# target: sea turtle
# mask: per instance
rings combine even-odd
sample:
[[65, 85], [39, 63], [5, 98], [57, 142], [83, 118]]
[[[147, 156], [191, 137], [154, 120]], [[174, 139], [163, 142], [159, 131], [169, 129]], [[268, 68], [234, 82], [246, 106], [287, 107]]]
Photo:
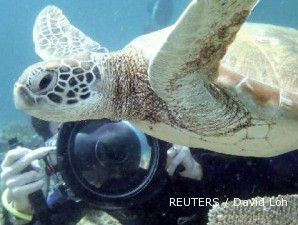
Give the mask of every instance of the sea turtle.
[[97, 43], [70, 24], [60, 9], [54, 6], [48, 6], [39, 13], [34, 26], [33, 35], [36, 52], [44, 61], [33, 65], [26, 69], [16, 83], [14, 89], [15, 106], [31, 115], [42, 119], [61, 122], [104, 118], [129, 120], [137, 127], [151, 135], [169, 142], [191, 147], [203, 148], [229, 154], [247, 156], [270, 157], [298, 148], [298, 59], [298, 33], [295, 29], [263, 24], [244, 23], [253, 8], [257, 4], [258, 0], [193, 0], [175, 24], [162, 30], [138, 37], [121, 50], [109, 53]]

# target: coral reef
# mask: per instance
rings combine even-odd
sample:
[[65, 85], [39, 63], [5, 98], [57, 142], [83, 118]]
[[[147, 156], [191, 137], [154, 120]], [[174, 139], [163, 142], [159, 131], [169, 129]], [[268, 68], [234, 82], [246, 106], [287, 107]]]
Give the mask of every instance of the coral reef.
[[268, 225], [282, 225], [280, 224], [289, 225], [297, 225], [298, 217], [298, 195], [280, 195], [276, 197], [258, 197], [250, 199], [250, 201], [241, 200], [233, 201], [224, 202], [219, 205], [214, 205], [212, 209], [209, 211], [208, 216], [209, 220], [208, 225], [223, 225], [238, 224], [253, 225], [257, 224]]
[[23, 146], [30, 148], [34, 148], [42, 144], [43, 142], [41, 137], [36, 134], [36, 133], [30, 124], [26, 124], [16, 123], [13, 122], [8, 124], [0, 129], [0, 158], [2, 158], [6, 151], [8, 151], [9, 147], [7, 143], [9, 139], [16, 138], [21, 142]]

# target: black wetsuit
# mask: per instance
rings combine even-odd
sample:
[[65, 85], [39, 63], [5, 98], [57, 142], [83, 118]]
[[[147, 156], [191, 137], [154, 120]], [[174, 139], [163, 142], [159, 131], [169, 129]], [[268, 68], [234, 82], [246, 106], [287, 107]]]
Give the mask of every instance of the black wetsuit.
[[[179, 217], [191, 217], [190, 221], [180, 224], [207, 224], [207, 215], [208, 211], [211, 207], [205, 199], [209, 198], [214, 201], [224, 202], [228, 199], [233, 200], [233, 198], [247, 199], [257, 196], [276, 196], [279, 194], [298, 194], [298, 150], [278, 156], [269, 158], [240, 157], [227, 155], [204, 150], [192, 149], [192, 154], [195, 158], [202, 166], [204, 175], [200, 182], [181, 177], [171, 179], [164, 191], [149, 203], [139, 208], [139, 214], [142, 215], [143, 224], [161, 225], [164, 224], [176, 224]], [[175, 197], [186, 198], [185, 205], [190, 204], [190, 206], [170, 206], [169, 197]], [[200, 204], [197, 199], [195, 204], [191, 204], [189, 198], [202, 198]], [[187, 221], [187, 218], [181, 219], [179, 221]]]

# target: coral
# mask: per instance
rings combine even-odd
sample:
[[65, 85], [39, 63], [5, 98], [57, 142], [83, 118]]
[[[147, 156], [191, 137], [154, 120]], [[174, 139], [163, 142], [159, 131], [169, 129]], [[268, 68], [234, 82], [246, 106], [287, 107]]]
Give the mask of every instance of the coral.
[[121, 225], [121, 223], [117, 220], [108, 214], [102, 211], [96, 210], [92, 210], [84, 217], [83, 217], [77, 225]]
[[231, 201], [225, 202], [218, 205], [214, 205], [212, 209], [209, 211], [208, 216], [209, 220], [208, 225], [225, 225], [238, 224], [253, 225], [257, 224], [268, 225], [282, 225], [280, 224], [289, 225], [297, 225], [298, 217], [298, 195], [280, 195], [276, 197], [257, 197], [250, 199], [250, 203], [254, 203], [254, 205], [249, 204], [248, 201], [241, 200], [242, 205], [238, 206], [241, 203], [238, 199], [237, 202]]

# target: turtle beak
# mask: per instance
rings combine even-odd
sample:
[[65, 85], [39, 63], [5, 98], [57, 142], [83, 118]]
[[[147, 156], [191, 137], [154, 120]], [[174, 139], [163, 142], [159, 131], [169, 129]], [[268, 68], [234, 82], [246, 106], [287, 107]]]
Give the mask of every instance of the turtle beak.
[[14, 87], [14, 99], [15, 107], [19, 110], [25, 111], [29, 109], [32, 109], [36, 104], [35, 98], [34, 98], [26, 87], [20, 84], [16, 83]]

